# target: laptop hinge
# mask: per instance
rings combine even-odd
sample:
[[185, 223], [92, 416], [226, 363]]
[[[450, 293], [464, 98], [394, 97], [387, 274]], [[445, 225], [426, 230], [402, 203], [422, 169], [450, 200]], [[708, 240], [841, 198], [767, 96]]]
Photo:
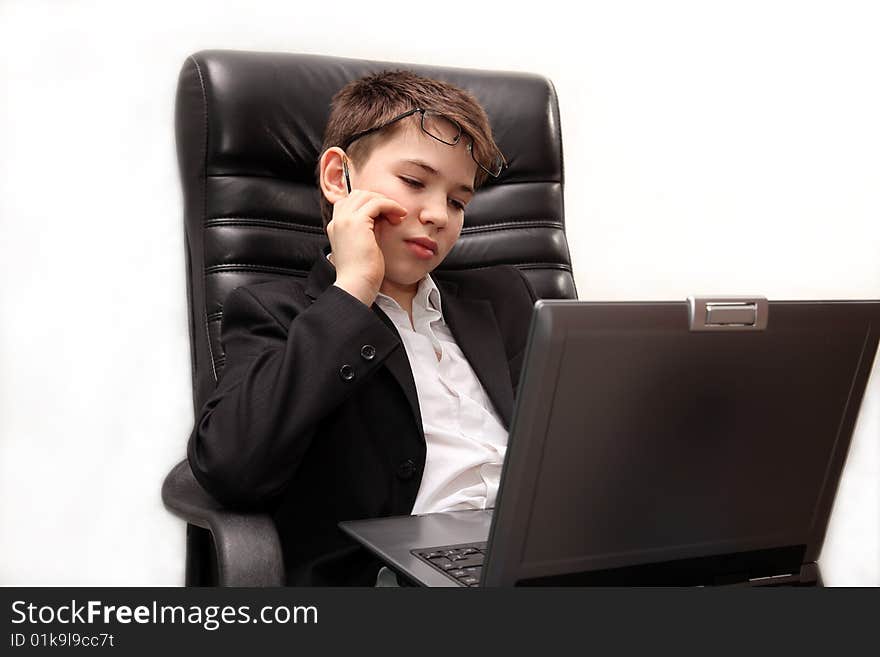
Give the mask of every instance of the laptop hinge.
[[767, 586], [778, 585], [792, 582], [799, 579], [794, 573], [787, 573], [749, 577], [747, 573], [741, 572], [731, 573], [717, 574], [711, 578], [711, 586], [732, 586], [737, 587], [748, 586], [752, 587], [757, 586]]
[[781, 583], [781, 581], [791, 579], [794, 575], [790, 573], [767, 576], [755, 577], [748, 579], [749, 583], [754, 584], [766, 584]]
[[823, 583], [817, 562], [802, 563], [799, 570], [788, 573], [769, 576], [754, 577], [748, 580], [748, 586], [775, 586], [784, 585], [807, 586], [823, 586]]

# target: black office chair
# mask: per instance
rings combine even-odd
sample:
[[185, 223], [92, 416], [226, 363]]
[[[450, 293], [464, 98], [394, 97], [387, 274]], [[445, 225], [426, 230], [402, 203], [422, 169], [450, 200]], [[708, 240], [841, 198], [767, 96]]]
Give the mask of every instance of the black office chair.
[[[176, 103], [176, 137], [183, 192], [193, 399], [196, 415], [214, 389], [225, 362], [219, 338], [223, 299], [236, 287], [280, 277], [304, 277], [328, 241], [322, 229], [315, 170], [332, 96], [350, 80], [381, 70], [402, 68], [449, 81], [474, 93], [488, 112], [497, 142], [511, 165], [498, 180], [490, 180], [469, 203], [461, 238], [440, 269], [462, 269], [510, 263], [524, 270], [540, 298], [577, 298], [565, 232], [563, 208], [563, 159], [556, 91], [549, 79], [533, 74], [437, 67], [309, 55], [217, 50], [198, 52], [187, 59], [180, 74]], [[228, 512], [199, 487], [185, 459], [168, 474], [161, 493], [166, 507], [187, 522], [186, 585], [263, 586], [286, 584], [279, 537], [269, 515]]]

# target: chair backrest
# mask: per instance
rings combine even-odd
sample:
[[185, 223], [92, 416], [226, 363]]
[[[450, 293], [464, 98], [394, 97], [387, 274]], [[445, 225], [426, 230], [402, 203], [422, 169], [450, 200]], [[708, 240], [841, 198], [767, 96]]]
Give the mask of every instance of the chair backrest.
[[215, 50], [198, 52], [187, 59], [180, 74], [176, 100], [176, 137], [184, 201], [185, 237], [194, 406], [197, 413], [214, 388], [225, 361], [218, 335], [225, 296], [238, 286], [279, 277], [305, 277], [328, 240], [323, 231], [314, 172], [333, 95], [350, 80], [381, 70], [403, 68], [450, 82], [471, 91], [487, 110], [496, 140], [510, 165], [499, 179], [487, 182], [469, 204], [461, 237], [439, 269], [461, 269], [509, 263], [523, 269], [541, 298], [577, 298], [563, 222], [563, 159], [556, 91], [549, 79], [533, 74], [437, 67], [312, 55]]

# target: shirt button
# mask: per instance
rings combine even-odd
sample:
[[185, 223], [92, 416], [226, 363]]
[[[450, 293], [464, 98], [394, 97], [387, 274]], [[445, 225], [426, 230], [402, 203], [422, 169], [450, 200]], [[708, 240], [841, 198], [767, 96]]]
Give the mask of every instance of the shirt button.
[[397, 475], [399, 479], [406, 480], [411, 479], [415, 471], [415, 465], [412, 459], [407, 459], [399, 464], [397, 468]]
[[376, 351], [374, 345], [367, 344], [362, 346], [361, 351], [361, 356], [366, 360], [372, 360], [375, 356]]
[[354, 368], [350, 364], [345, 364], [340, 368], [339, 373], [342, 379], [346, 381], [350, 381], [354, 378], [355, 374]]

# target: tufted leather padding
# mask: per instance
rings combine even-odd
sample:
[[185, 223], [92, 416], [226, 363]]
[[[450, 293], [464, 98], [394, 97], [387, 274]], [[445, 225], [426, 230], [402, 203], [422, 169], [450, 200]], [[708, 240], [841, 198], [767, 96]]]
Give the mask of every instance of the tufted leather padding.
[[470, 89], [486, 109], [498, 144], [511, 166], [496, 180], [490, 179], [469, 204], [461, 237], [440, 268], [459, 269], [510, 263], [523, 269], [541, 298], [576, 298], [563, 215], [563, 160], [556, 90], [548, 79], [533, 74], [436, 67], [298, 54], [210, 50], [189, 56], [180, 73], [176, 106], [176, 137], [183, 190], [194, 405], [197, 413], [215, 387], [224, 363], [218, 334], [225, 295], [238, 286], [281, 277], [304, 277], [328, 241], [323, 231], [314, 172], [333, 95], [350, 80], [381, 70], [405, 68]]

